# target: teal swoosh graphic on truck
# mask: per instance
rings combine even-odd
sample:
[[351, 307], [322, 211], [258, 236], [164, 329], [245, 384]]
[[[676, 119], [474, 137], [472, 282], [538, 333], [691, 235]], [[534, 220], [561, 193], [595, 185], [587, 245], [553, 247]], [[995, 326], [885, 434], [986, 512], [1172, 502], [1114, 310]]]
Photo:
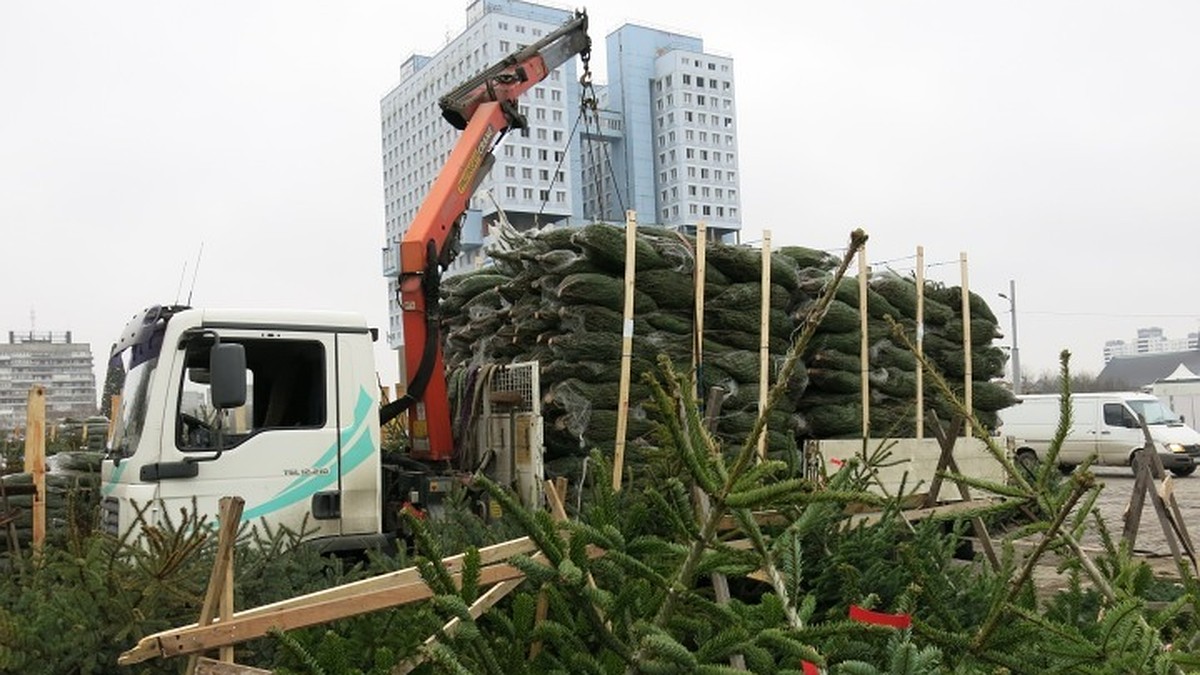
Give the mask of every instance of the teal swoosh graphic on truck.
[[349, 473], [369, 458], [376, 449], [372, 441], [368, 415], [374, 413], [371, 399], [368, 393], [362, 389], [354, 410], [354, 421], [351, 427], [341, 433], [341, 442], [330, 446], [316, 461], [316, 467], [328, 469], [328, 473], [298, 478], [270, 499], [244, 511], [242, 521], [247, 522], [264, 516], [308, 498], [317, 492], [336, 484], [338, 478], [337, 465], [337, 452], [340, 444], [345, 450], [341, 461], [342, 473]]
[[125, 470], [127, 464], [119, 464], [114, 462], [114, 467], [109, 479], [101, 488], [101, 492], [103, 496], [107, 496], [111, 494], [120, 481], [121, 476]]

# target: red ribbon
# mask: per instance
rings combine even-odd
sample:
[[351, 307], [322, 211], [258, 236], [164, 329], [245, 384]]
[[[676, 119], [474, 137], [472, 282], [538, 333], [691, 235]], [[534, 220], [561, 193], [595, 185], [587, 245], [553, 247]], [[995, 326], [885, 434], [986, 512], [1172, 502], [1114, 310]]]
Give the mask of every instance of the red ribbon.
[[802, 663], [803, 671], [805, 675], [820, 675], [820, 670], [816, 665], [811, 662], [804, 660]]
[[913, 622], [910, 614], [893, 614], [869, 610], [852, 604], [849, 611], [849, 618], [857, 622], [878, 625], [887, 626], [899, 629], [909, 628]]
[[837, 458], [830, 458], [829, 462], [836, 467], [841, 467], [845, 465], [845, 461]]

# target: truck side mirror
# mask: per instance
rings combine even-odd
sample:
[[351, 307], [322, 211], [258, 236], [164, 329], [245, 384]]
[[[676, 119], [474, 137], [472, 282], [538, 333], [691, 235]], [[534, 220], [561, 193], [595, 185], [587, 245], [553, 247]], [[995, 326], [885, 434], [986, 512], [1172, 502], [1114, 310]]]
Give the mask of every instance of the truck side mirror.
[[209, 375], [211, 386], [210, 393], [214, 407], [221, 410], [239, 407], [245, 404], [247, 395], [245, 350], [243, 345], [232, 343], [218, 343], [213, 345], [210, 351]]

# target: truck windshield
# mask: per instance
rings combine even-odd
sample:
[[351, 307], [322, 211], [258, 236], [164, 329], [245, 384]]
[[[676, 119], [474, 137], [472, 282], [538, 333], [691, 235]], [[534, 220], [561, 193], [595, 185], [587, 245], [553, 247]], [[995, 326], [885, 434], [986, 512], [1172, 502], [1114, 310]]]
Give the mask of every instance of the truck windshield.
[[[147, 406], [149, 401], [148, 390], [159, 359], [156, 357], [128, 369], [121, 395], [119, 410], [112, 440], [111, 456], [118, 458], [127, 458], [135, 452], [145, 424]], [[128, 360], [128, 349], [124, 356], [124, 360]]]
[[1172, 411], [1167, 405], [1157, 400], [1150, 401], [1144, 400], [1133, 400], [1128, 402], [1129, 406], [1137, 413], [1144, 417], [1147, 425], [1166, 424], [1164, 425], [1180, 424], [1181, 422], [1177, 414]]
[[123, 334], [123, 348], [111, 359], [110, 368], [119, 369], [125, 376], [111, 445], [110, 456], [116, 459], [127, 458], [135, 453], [145, 425], [150, 396], [149, 390], [158, 362], [169, 314], [165, 314], [157, 308], [146, 312], [146, 318], [138, 317], [130, 325], [139, 325], [131, 339], [125, 340], [124, 336], [130, 334], [130, 327]]

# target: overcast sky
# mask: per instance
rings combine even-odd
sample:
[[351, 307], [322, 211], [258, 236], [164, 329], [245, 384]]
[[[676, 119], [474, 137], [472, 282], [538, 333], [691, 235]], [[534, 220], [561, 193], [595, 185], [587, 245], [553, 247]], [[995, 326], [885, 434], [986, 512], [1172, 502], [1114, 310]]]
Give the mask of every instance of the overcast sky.
[[[838, 249], [854, 226], [869, 231], [868, 257], [909, 274], [916, 246], [924, 246], [930, 279], [959, 284], [959, 252], [968, 254], [970, 286], [988, 301], [1008, 329], [1008, 280], [1016, 280], [1022, 370], [1031, 375], [1055, 368], [1060, 349], [1072, 350], [1076, 371], [1099, 373], [1105, 339], [1132, 339], [1140, 326], [1161, 326], [1172, 339], [1200, 329], [1196, 282], [1200, 213], [1200, 3], [1072, 1], [967, 2], [963, 0], [729, 2], [592, 0], [588, 6], [601, 82], [605, 36], [627, 21], [701, 36], [707, 49], [735, 58], [742, 210], [747, 241], [770, 228], [775, 243]], [[74, 331], [75, 340], [91, 343], [99, 368], [123, 323], [143, 306], [187, 300], [198, 306], [352, 309], [386, 329], [386, 300], [379, 253], [384, 234], [378, 102], [398, 81], [398, 67], [411, 52], [432, 53], [464, 28], [466, 1], [413, 3], [394, 0], [233, 2], [0, 0], [0, 330]], [[379, 350], [384, 382], [395, 379], [395, 357]]]

